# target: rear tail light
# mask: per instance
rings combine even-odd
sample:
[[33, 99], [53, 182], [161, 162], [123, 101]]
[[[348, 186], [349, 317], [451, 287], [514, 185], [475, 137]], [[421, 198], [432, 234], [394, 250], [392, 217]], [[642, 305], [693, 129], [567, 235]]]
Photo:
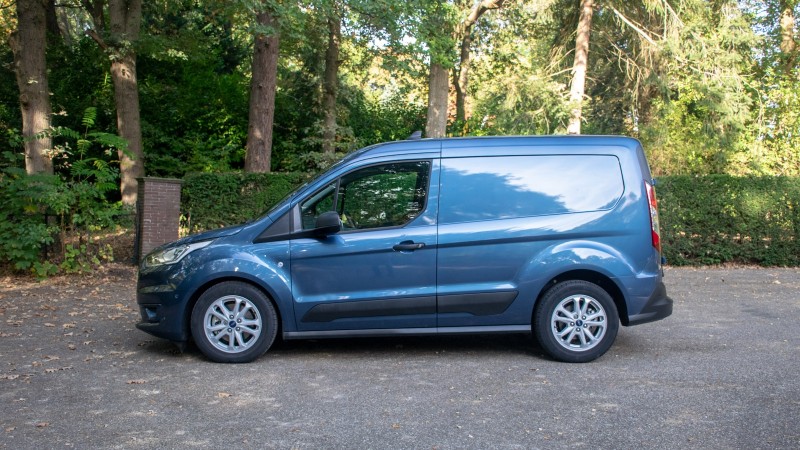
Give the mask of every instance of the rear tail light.
[[645, 180], [646, 190], [648, 201], [650, 215], [651, 229], [652, 243], [653, 247], [657, 249], [660, 254], [661, 252], [661, 243], [659, 219], [657, 206], [657, 202], [654, 184]]

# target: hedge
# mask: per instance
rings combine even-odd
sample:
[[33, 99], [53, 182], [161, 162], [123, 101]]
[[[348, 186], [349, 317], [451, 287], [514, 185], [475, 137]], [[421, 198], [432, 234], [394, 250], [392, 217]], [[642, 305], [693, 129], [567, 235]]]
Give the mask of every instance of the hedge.
[[656, 189], [659, 202], [664, 253], [671, 265], [688, 265], [730, 263], [756, 264], [766, 266], [800, 266], [800, 178], [778, 177], [735, 177], [724, 175], [711, 175], [702, 177], [688, 176], [659, 177]]
[[259, 217], [296, 187], [308, 181], [310, 175], [303, 173], [190, 173], [183, 178], [181, 211], [184, 217], [184, 224], [190, 232], [212, 229], [245, 222]]
[[[762, 177], [746, 178], [721, 175], [704, 176], [680, 176], [660, 177], [656, 188], [658, 196], [664, 254], [670, 265], [696, 265], [729, 263], [752, 264], [767, 266], [800, 266], [800, 178], [778, 177]], [[258, 217], [295, 187], [307, 181], [310, 175], [302, 173], [283, 173], [253, 174], [231, 173], [215, 174], [189, 174], [184, 178], [182, 208], [189, 230], [196, 231], [240, 223]]]

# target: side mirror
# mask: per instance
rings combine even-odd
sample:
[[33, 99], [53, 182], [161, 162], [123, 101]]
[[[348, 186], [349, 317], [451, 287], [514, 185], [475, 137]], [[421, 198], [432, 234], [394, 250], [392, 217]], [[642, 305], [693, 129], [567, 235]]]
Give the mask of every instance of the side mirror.
[[316, 235], [324, 237], [329, 235], [338, 233], [342, 229], [342, 224], [339, 216], [336, 211], [328, 211], [318, 216], [315, 222], [315, 227], [313, 231]]

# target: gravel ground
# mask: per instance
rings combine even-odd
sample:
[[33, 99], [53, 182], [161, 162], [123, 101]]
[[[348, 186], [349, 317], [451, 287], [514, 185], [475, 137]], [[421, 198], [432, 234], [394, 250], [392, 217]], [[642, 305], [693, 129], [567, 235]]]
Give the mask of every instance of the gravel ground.
[[800, 448], [800, 326], [800, 269], [715, 268], [666, 270], [668, 291], [675, 301], [674, 315], [664, 321], [621, 329], [615, 345], [603, 358], [583, 366], [557, 363], [545, 358], [528, 335], [305, 341], [280, 343], [256, 362], [245, 365], [210, 364], [193, 348], [182, 354], [172, 345], [136, 330], [135, 267], [117, 265], [89, 277], [60, 277], [41, 282], [12, 278], [0, 279], [0, 448], [179, 448], [223, 446], [246, 448], [669, 448]]

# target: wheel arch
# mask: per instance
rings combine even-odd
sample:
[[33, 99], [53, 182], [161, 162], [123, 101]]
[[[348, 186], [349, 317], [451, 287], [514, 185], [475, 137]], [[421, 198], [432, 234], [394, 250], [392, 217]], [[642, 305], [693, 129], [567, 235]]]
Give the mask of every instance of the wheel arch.
[[279, 302], [276, 301], [274, 293], [271, 292], [260, 283], [247, 277], [226, 275], [217, 278], [209, 279], [192, 292], [187, 301], [183, 313], [184, 334], [190, 339], [192, 339], [191, 326], [191, 318], [192, 312], [200, 297], [207, 291], [214, 286], [226, 282], [239, 282], [250, 285], [263, 293], [270, 302], [275, 310], [277, 315], [277, 336], [282, 336], [284, 317]]
[[615, 302], [621, 325], [628, 326], [628, 314], [626, 301], [622, 290], [616, 282], [606, 275], [601, 272], [588, 269], [574, 269], [559, 274], [550, 278], [541, 290], [537, 297], [532, 316], [531, 323], [534, 323], [533, 316], [543, 296], [553, 287], [561, 282], [575, 280], [580, 280], [589, 282], [597, 285], [607, 292]]

